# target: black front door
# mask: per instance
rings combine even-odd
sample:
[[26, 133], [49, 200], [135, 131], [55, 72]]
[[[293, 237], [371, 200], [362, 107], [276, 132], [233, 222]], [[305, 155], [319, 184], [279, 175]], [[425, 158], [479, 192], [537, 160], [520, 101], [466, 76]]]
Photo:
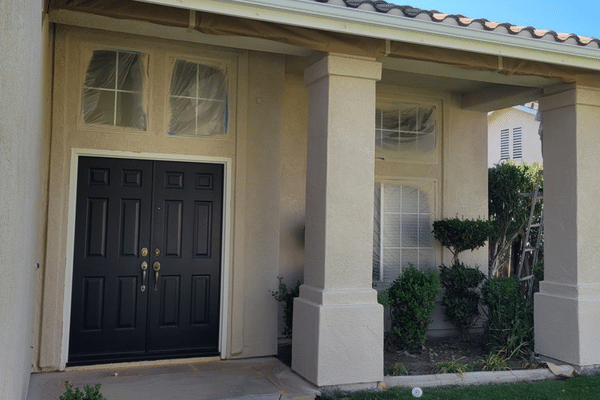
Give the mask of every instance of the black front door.
[[221, 240], [223, 181], [223, 165], [93, 157], [80, 157], [78, 170], [69, 361], [69, 365], [218, 354], [220, 301]]

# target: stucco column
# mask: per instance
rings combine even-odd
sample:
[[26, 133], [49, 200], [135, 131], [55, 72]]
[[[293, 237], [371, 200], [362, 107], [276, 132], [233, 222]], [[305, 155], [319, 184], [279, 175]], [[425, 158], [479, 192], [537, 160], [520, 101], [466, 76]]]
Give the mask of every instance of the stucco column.
[[305, 83], [308, 87], [308, 117], [305, 260], [304, 281], [294, 307], [293, 346], [292, 368], [313, 383], [322, 386], [381, 381], [383, 377], [383, 307], [378, 304], [376, 291], [372, 289], [372, 252], [373, 234], [375, 83], [381, 76], [381, 64], [371, 59], [329, 54], [309, 66], [305, 72]]
[[559, 89], [541, 99], [540, 108], [543, 113], [544, 197], [545, 238], [544, 249], [545, 279], [540, 284], [540, 292], [535, 295], [535, 350], [544, 356], [579, 366], [600, 365], [600, 232], [599, 207], [600, 201], [600, 90], [570, 85]]

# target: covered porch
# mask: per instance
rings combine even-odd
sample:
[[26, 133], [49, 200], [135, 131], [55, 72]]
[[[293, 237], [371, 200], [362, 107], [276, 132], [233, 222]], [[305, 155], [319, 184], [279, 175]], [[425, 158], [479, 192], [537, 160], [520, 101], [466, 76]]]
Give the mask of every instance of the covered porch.
[[[189, 1], [124, 2], [110, 6], [101, 2], [51, 2], [49, 18], [56, 24], [236, 49], [274, 56], [281, 71], [302, 75], [306, 91], [306, 218], [306, 238], [304, 252], [304, 281], [295, 310], [292, 369], [317, 386], [378, 382], [383, 380], [383, 311], [373, 287], [372, 261], [374, 185], [376, 176], [424, 176], [438, 185], [438, 216], [462, 215], [473, 218], [486, 215], [485, 169], [486, 145], [486, 112], [538, 99], [543, 113], [545, 184], [545, 277], [535, 301], [536, 349], [540, 355], [581, 367], [600, 365], [600, 350], [596, 337], [600, 322], [595, 316], [600, 312], [600, 226], [593, 217], [600, 192], [600, 159], [596, 155], [600, 150], [600, 55], [598, 49], [522, 36], [513, 36], [378, 12], [325, 5], [315, 2], [201, 2]], [[443, 126], [435, 161], [423, 170], [378, 160], [373, 136], [377, 99], [382, 87], [401, 88], [404, 96], [441, 98]], [[224, 359], [254, 355], [241, 322], [251, 287], [233, 279], [224, 341], [240, 352], [221, 354]], [[48, 366], [57, 366], [60, 330], [49, 330], [50, 320], [62, 310], [44, 313], [41, 344], [53, 343], [54, 353], [40, 349], [40, 359]], [[483, 251], [472, 255], [475, 262], [488, 259]], [[47, 284], [60, 281], [61, 274], [49, 274]], [[247, 323], [246, 328], [257, 336], [263, 331]], [[274, 318], [262, 318], [272, 330], [276, 329]], [[449, 255], [440, 252], [438, 262], [449, 261]], [[264, 352], [276, 345], [272, 342], [256, 351]], [[273, 341], [277, 333], [271, 332], [265, 340]], [[274, 267], [268, 271], [275, 274], [283, 272]], [[262, 298], [251, 305], [265, 304]]]

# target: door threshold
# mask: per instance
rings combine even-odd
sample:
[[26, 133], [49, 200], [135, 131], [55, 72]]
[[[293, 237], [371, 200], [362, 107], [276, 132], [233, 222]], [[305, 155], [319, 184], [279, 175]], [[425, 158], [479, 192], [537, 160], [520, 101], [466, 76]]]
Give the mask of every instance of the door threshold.
[[139, 368], [175, 365], [180, 365], [202, 363], [222, 361], [221, 356], [211, 356], [209, 357], [196, 357], [190, 358], [170, 359], [158, 360], [142, 361], [124, 362], [104, 364], [98, 364], [78, 366], [71, 366], [64, 369], [65, 372], [76, 371], [86, 371], [95, 370], [116, 369]]

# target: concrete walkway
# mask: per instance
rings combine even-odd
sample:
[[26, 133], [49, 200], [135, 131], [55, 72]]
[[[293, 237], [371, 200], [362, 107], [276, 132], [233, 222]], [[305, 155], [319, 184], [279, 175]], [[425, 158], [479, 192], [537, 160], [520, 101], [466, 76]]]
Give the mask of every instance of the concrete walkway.
[[65, 391], [64, 383], [68, 380], [76, 387], [82, 388], [86, 385], [101, 384], [101, 393], [109, 400], [166, 399], [189, 400], [230, 400], [234, 399], [253, 400], [274, 400], [311, 399], [320, 393], [317, 388], [306, 381], [277, 359], [272, 357], [241, 360], [213, 361], [197, 360], [186, 363], [149, 363], [139, 364], [96, 366], [92, 369], [68, 369], [64, 372], [34, 373], [31, 377], [28, 395], [28, 400], [57, 400]]

